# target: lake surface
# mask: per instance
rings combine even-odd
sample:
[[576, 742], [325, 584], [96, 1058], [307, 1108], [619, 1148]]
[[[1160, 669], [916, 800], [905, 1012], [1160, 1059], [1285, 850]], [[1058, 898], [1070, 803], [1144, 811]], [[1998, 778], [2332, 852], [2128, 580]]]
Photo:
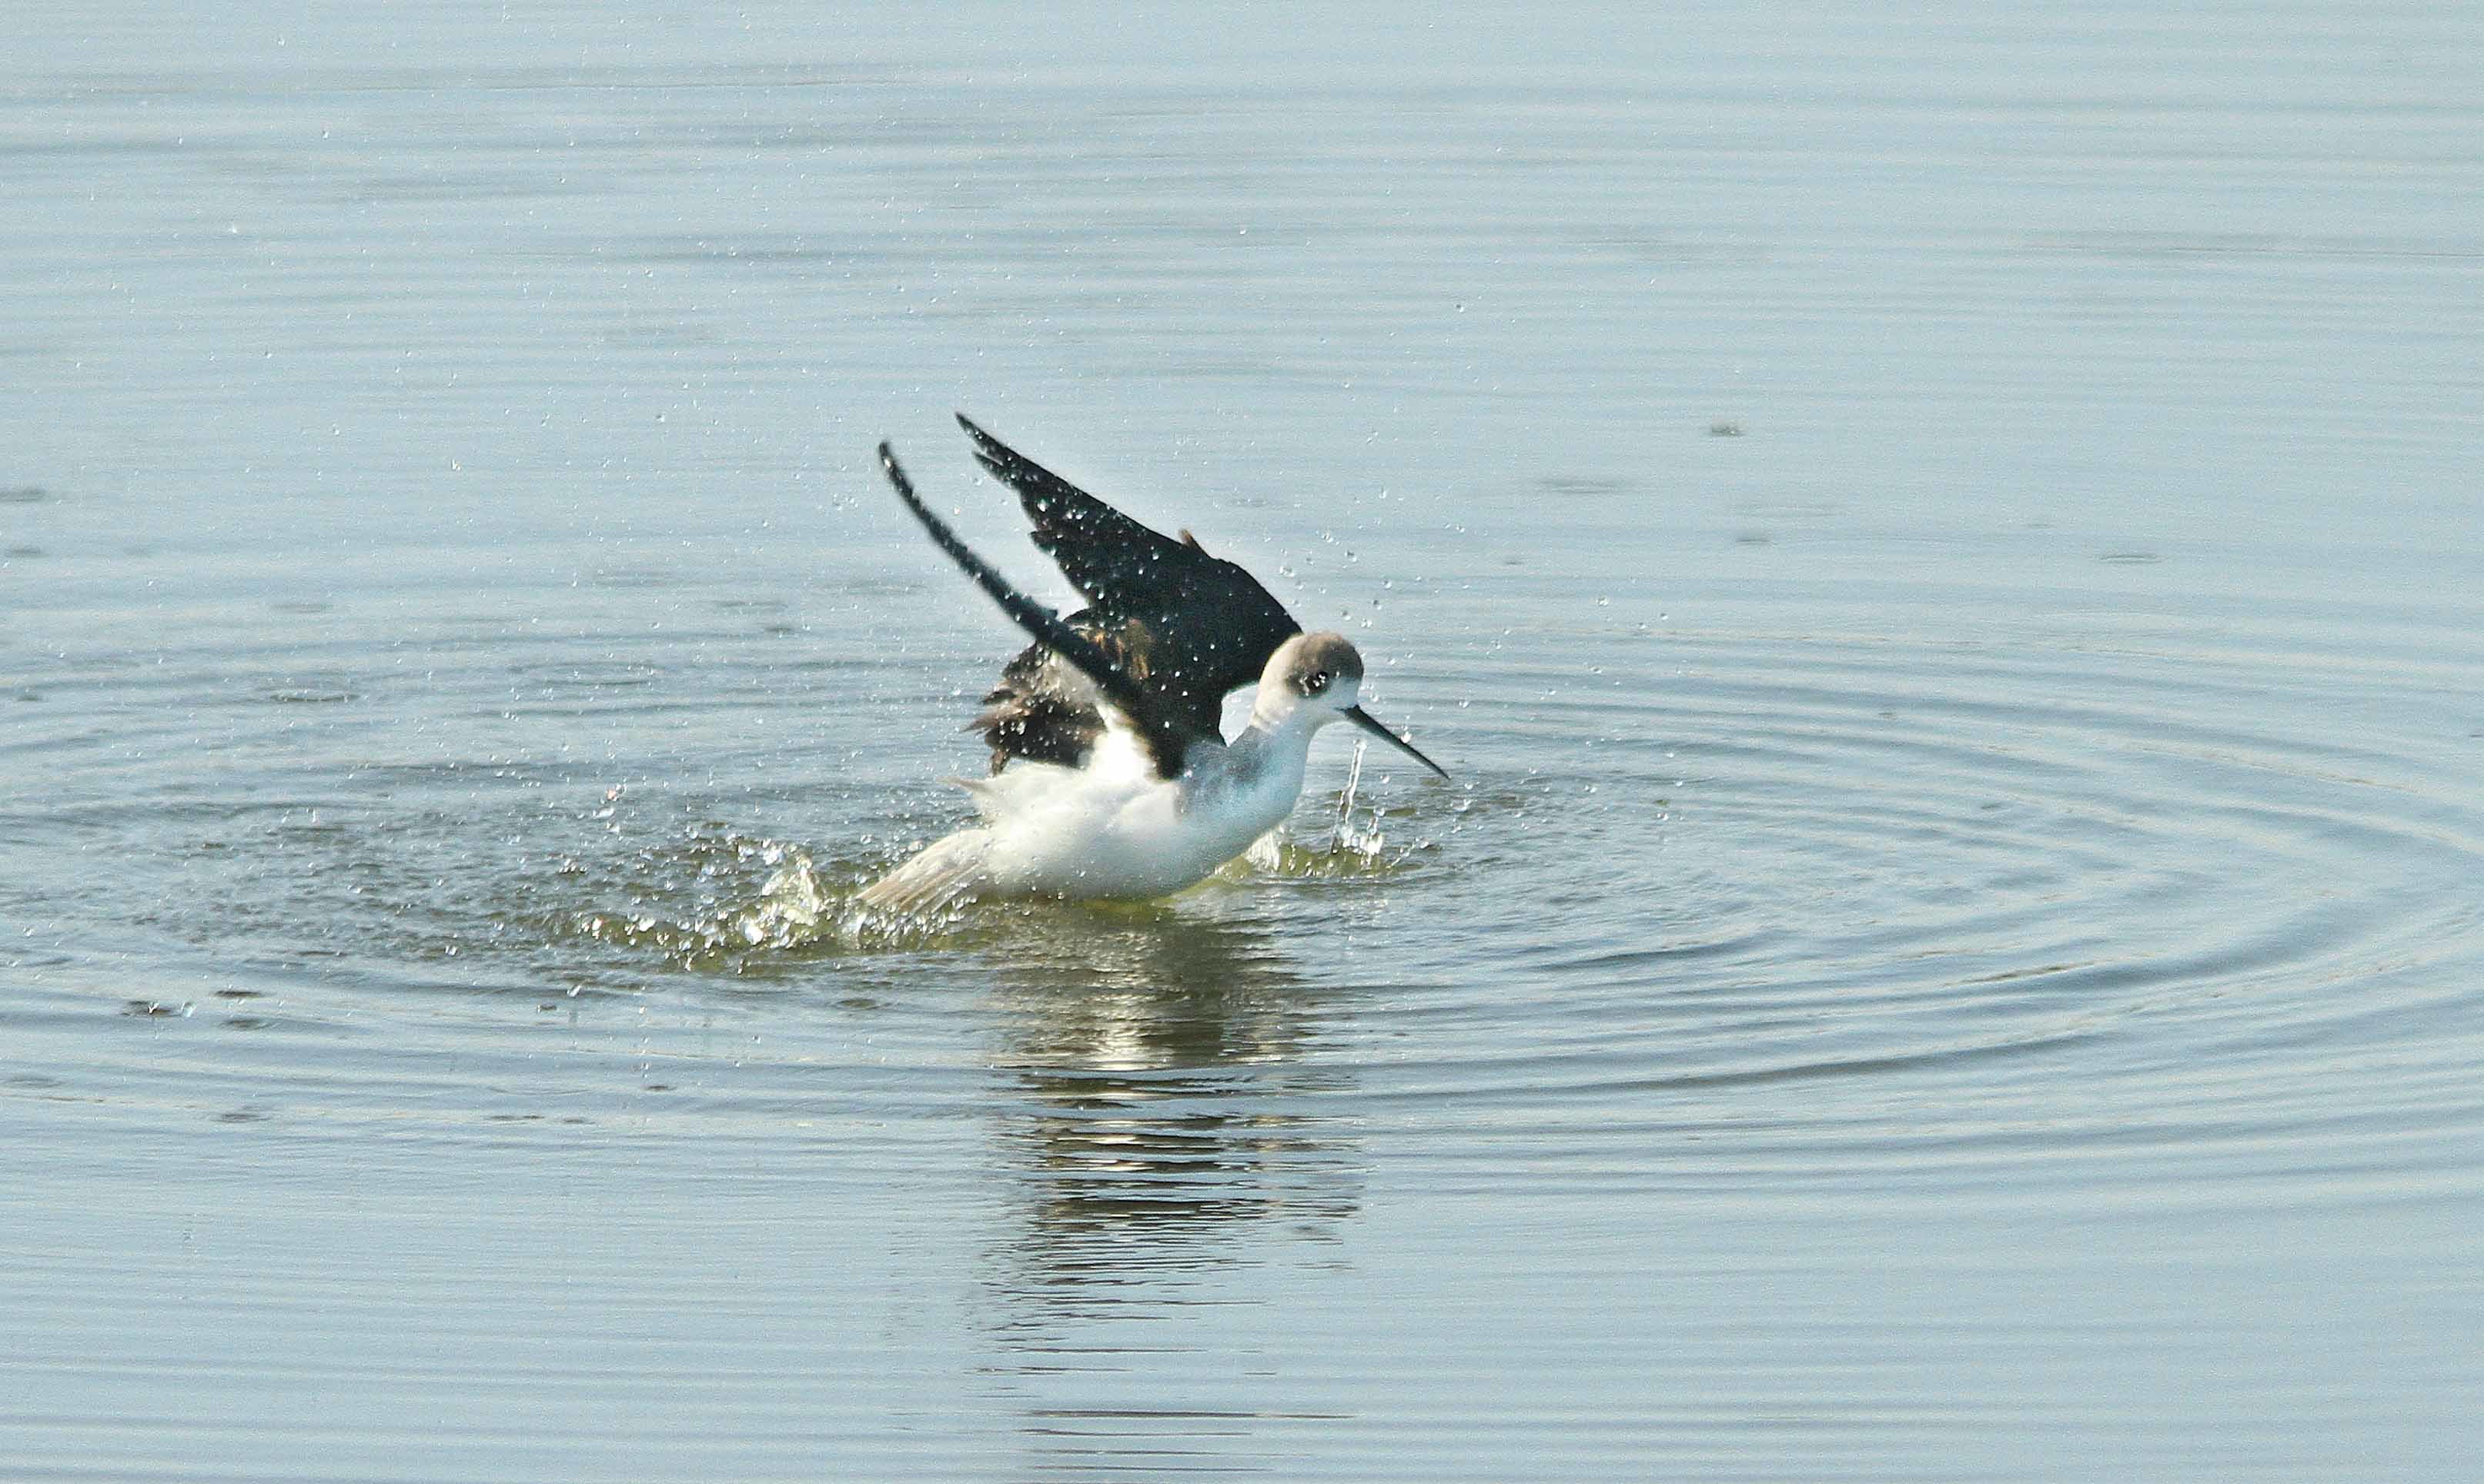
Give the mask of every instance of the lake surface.
[[[2465, 1479], [2484, 1450], [2484, 21], [2456, 6], [1871, 8], [1183, 16], [980, 9], [70, 5], [21, 16], [0, 86], [0, 1479], [296, 1480], [946, 1478]], [[948, 420], [954, 407], [1155, 526], [1188, 527], [1371, 659], [1370, 703], [1456, 774], [1437, 782], [1332, 731], [1283, 848], [1149, 907], [992, 906], [898, 939], [847, 930], [855, 887], [967, 812], [943, 777], [982, 766], [960, 725], [1016, 638], [888, 498], [870, 452], [885, 437], [973, 542], [1050, 602], [1068, 597]]]

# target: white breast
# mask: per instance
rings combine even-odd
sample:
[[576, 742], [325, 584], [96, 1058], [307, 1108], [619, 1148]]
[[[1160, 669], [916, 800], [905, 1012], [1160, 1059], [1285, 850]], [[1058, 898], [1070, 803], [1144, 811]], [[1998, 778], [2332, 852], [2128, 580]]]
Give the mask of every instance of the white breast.
[[1254, 758], [1250, 769], [1236, 769], [1220, 749], [1197, 760], [1193, 771], [1177, 781], [1156, 778], [1136, 740], [1117, 730], [1108, 732], [1084, 769], [1020, 764], [974, 787], [993, 839], [983, 865], [993, 886], [1002, 892], [1056, 894], [1075, 898], [1146, 897], [1166, 894], [1195, 882], [1245, 850], [1289, 812], [1300, 790], [1302, 759]]

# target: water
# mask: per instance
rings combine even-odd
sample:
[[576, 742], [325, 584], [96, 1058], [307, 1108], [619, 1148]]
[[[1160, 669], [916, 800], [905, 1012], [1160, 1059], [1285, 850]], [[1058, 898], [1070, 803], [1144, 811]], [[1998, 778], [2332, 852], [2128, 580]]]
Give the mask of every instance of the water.
[[[0, 125], [14, 211], [0, 336], [0, 1477], [244, 1479], [936, 1477], [2463, 1478], [2476, 1456], [2484, 723], [2480, 26], [2457, 9], [1701, 11], [1464, 19], [714, 11], [59, 7], [19, 21]], [[853, 886], [963, 812], [938, 776], [978, 766], [959, 725], [1013, 639], [876, 482], [878, 438], [1010, 572], [1064, 597], [946, 418], [955, 406], [1155, 524], [1189, 526], [1372, 658], [1372, 701], [1458, 776], [1370, 754], [1340, 829], [1351, 742], [1326, 736], [1288, 848], [1159, 906], [1001, 906], [930, 938], [856, 942], [834, 930]]]

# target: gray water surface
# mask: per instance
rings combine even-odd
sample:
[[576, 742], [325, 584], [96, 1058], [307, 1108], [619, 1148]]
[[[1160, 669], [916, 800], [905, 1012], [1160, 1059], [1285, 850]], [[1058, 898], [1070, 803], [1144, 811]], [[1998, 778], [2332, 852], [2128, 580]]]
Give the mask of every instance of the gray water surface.
[[[2456, 7], [1771, 9], [1176, 16], [1006, 9], [258, 7], [62, 6], [23, 18], [0, 84], [0, 1479], [922, 1478], [2467, 1479], [2484, 1449], [2484, 24]], [[997, 904], [899, 939], [844, 931], [853, 890], [968, 811], [942, 777], [982, 766], [960, 725], [1016, 639], [878, 485], [881, 437], [976, 544], [1050, 602], [1069, 598], [947, 419], [956, 407], [1154, 526], [1188, 528], [1371, 659], [1370, 702], [1457, 775], [1440, 784], [1329, 734], [1283, 848], [1148, 907]]]

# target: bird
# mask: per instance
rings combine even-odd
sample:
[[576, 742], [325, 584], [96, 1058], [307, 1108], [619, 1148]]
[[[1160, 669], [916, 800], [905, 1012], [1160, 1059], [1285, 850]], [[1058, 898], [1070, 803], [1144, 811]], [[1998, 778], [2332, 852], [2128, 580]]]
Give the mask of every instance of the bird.
[[[990, 776], [953, 779], [971, 794], [980, 821], [932, 843], [859, 894], [863, 908], [915, 917], [988, 897], [1140, 901], [1170, 895], [1201, 880], [1288, 817], [1300, 796], [1312, 736], [1342, 719], [1385, 741], [1445, 780], [1447, 771], [1360, 706], [1366, 664], [1353, 644], [1338, 632], [1307, 632], [1241, 565], [1210, 555], [1187, 528], [1169, 538], [1040, 466], [958, 413], [980, 466], [1016, 493], [1038, 547], [1051, 556], [1089, 606], [1065, 617], [1020, 592], [923, 502], [887, 442], [878, 447], [880, 468], [902, 502], [940, 549], [1035, 641], [1009, 662], [967, 729], [981, 732], [990, 751]], [[1256, 681], [1250, 716], [1229, 740], [1219, 730], [1226, 695]]]

